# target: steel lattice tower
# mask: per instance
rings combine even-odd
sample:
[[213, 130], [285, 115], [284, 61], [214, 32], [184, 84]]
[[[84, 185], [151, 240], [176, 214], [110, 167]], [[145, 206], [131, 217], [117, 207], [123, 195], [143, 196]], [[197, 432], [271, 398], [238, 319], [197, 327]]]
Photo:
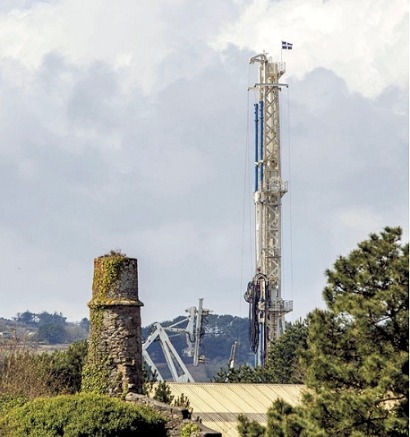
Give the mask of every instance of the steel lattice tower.
[[287, 85], [278, 83], [285, 70], [285, 64], [281, 62], [270, 62], [264, 53], [251, 58], [249, 63], [259, 63], [259, 83], [255, 84], [255, 88], [259, 90], [259, 103], [255, 104], [255, 192], [254, 192], [256, 236], [256, 274], [249, 284], [245, 297], [246, 301], [250, 303], [250, 335], [251, 347], [255, 354], [255, 364], [260, 366], [264, 364], [268, 344], [281, 336], [285, 328], [284, 315], [293, 309], [293, 301], [284, 301], [281, 296], [281, 199], [287, 191], [287, 183], [282, 181], [281, 174], [279, 106], [279, 96], [280, 88]]

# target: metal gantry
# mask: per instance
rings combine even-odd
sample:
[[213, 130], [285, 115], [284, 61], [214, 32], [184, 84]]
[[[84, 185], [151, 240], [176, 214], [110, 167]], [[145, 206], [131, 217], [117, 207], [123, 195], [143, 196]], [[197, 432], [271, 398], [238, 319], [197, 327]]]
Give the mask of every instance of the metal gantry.
[[174, 382], [194, 382], [194, 380], [169, 338], [163, 326], [159, 323], [154, 324], [155, 329], [153, 333], [152, 332], [143, 344], [142, 352], [143, 358], [152, 371], [155, 372], [157, 378], [160, 382], [164, 380], [160, 372], [148, 353], [149, 346], [155, 341], [159, 341], [168, 367], [171, 373]]
[[264, 52], [251, 58], [250, 63], [259, 63], [259, 82], [254, 85], [259, 92], [259, 101], [254, 105], [255, 125], [255, 180], [254, 199], [255, 207], [256, 271], [254, 277], [249, 283], [244, 299], [250, 304], [250, 338], [251, 348], [255, 354], [255, 365], [264, 366], [268, 344], [281, 336], [285, 328], [285, 322], [284, 315], [293, 310], [293, 302], [283, 300], [281, 296], [281, 199], [287, 191], [287, 183], [282, 181], [281, 172], [279, 106], [279, 94], [281, 87], [288, 86], [278, 81], [285, 72], [285, 62], [271, 62]]
[[[148, 351], [149, 347], [155, 342], [159, 342], [170, 373], [174, 382], [194, 382], [193, 378], [171, 341], [167, 333], [168, 332], [176, 334], [185, 334], [187, 346], [183, 351], [185, 355], [193, 359], [193, 366], [196, 367], [200, 363], [205, 363], [205, 357], [202, 353], [202, 343], [205, 332], [204, 323], [211, 311], [203, 308], [203, 298], [199, 299], [198, 307], [191, 307], [186, 310], [189, 316], [169, 326], [163, 326], [158, 322], [154, 324], [154, 330], [142, 344], [142, 352], [144, 360], [153, 373], [155, 372], [158, 380], [163, 382], [163, 378], [157, 367], [151, 358]], [[185, 327], [181, 329], [180, 325], [186, 323]]]

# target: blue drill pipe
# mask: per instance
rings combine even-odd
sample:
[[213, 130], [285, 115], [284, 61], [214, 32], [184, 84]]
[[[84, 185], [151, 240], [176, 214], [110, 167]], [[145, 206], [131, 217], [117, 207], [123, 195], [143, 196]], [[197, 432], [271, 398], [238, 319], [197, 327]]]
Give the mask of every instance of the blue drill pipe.
[[263, 164], [262, 162], [264, 158], [263, 149], [264, 126], [264, 115], [263, 113], [264, 109], [264, 105], [263, 101], [259, 101], [260, 119], [260, 151], [259, 155], [261, 163], [260, 166], [260, 176], [261, 186], [263, 189], [263, 183], [264, 171]]
[[258, 128], [259, 124], [258, 115], [258, 103], [254, 103], [254, 110], [255, 120], [254, 118], [255, 124], [255, 192], [259, 191], [258, 190], [258, 180], [259, 176], [258, 172], [259, 168], [258, 157]]

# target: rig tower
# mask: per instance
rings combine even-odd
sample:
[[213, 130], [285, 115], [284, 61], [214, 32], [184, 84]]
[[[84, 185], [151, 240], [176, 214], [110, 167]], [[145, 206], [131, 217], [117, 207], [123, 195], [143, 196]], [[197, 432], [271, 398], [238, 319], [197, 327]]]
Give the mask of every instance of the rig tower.
[[249, 283], [244, 299], [249, 303], [249, 329], [250, 345], [255, 355], [255, 366], [264, 366], [268, 344], [281, 336], [285, 329], [285, 314], [293, 310], [293, 302], [283, 300], [281, 296], [281, 199], [287, 191], [287, 182], [283, 182], [281, 175], [279, 105], [279, 91], [288, 84], [279, 83], [279, 79], [285, 72], [285, 62], [273, 62], [263, 53], [250, 58], [250, 64], [259, 63], [259, 82], [254, 85], [259, 92], [259, 102], [254, 105], [255, 139], [255, 183], [254, 192], [256, 237], [256, 271], [254, 277]]

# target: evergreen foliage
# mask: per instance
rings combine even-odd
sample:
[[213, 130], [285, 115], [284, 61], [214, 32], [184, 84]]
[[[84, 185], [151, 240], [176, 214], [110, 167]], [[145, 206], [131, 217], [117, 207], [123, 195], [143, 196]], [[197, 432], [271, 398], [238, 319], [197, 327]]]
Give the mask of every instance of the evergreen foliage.
[[88, 319], [83, 318], [80, 323], [71, 323], [67, 322], [67, 318], [60, 312], [49, 313], [45, 311], [37, 314], [27, 310], [25, 312], [19, 313], [13, 318], [13, 322], [5, 320], [5, 329], [12, 329], [15, 333], [15, 337], [19, 340], [33, 344], [37, 342], [44, 344], [68, 344], [78, 340], [82, 340], [88, 337], [89, 323]]
[[49, 398], [38, 398], [10, 410], [0, 419], [0, 435], [12, 437], [54, 437], [60, 435], [67, 437], [117, 437], [133, 435], [145, 435], [166, 436], [165, 424], [166, 420], [157, 413], [145, 406], [126, 403], [118, 399], [102, 395], [80, 393], [82, 394], [60, 396]]
[[346, 257], [341, 257], [335, 262], [333, 270], [326, 271], [328, 283], [324, 291], [324, 298], [327, 305], [326, 311], [317, 309], [308, 316], [308, 347], [303, 356], [307, 371], [307, 384], [309, 388], [301, 406], [294, 409], [282, 403], [275, 403], [269, 411], [266, 436], [335, 437], [366, 437], [408, 436], [409, 381], [408, 374], [408, 296], [409, 244], [401, 245], [401, 228], [386, 228], [380, 235], [372, 234]]
[[67, 327], [66, 318], [60, 313], [56, 313], [51, 314], [47, 312], [43, 312], [35, 316], [37, 321], [38, 328], [37, 335], [39, 341], [51, 344], [55, 344], [64, 343], [66, 340], [66, 325]]
[[154, 392], [153, 399], [157, 400], [157, 401], [171, 405], [172, 401], [173, 401], [174, 397], [168, 384], [164, 381], [159, 381], [156, 386]]
[[284, 384], [292, 384], [303, 383], [305, 378], [305, 367], [300, 361], [300, 352], [307, 348], [307, 336], [308, 330], [306, 321], [296, 321], [298, 322], [288, 324], [285, 333], [269, 347], [265, 367], [254, 368], [246, 364], [232, 369], [221, 368], [214, 378], [214, 382], [245, 383], [261, 383]]
[[[277, 399], [269, 409], [267, 415], [267, 424], [266, 431], [264, 435], [266, 437], [298, 437], [302, 435], [303, 429], [307, 427], [303, 420], [303, 413], [299, 417], [300, 412], [298, 408], [292, 407], [281, 399]], [[304, 435], [309, 435], [305, 433]]]
[[39, 341], [44, 343], [53, 344], [60, 344], [66, 342], [66, 333], [65, 326], [60, 324], [50, 323], [45, 323], [39, 325], [37, 333]]
[[81, 390], [82, 370], [87, 353], [88, 348], [87, 341], [83, 340], [84, 341], [75, 342], [69, 346], [69, 348], [65, 351], [55, 351], [51, 356], [51, 367], [52, 371], [59, 383], [60, 392], [69, 393], [73, 394]]
[[35, 313], [33, 313], [28, 310], [26, 310], [26, 311], [22, 313], [18, 313], [15, 318], [16, 321], [23, 324], [28, 326], [32, 326], [36, 324], [38, 320]]
[[299, 321], [293, 323], [289, 323], [284, 334], [278, 339], [272, 343], [268, 349], [266, 364], [263, 370], [265, 380], [270, 383], [281, 384], [299, 384], [304, 383], [306, 370], [304, 364], [300, 362], [300, 355], [307, 347], [308, 326], [306, 321]]
[[144, 361], [143, 364], [143, 394], [147, 396], [151, 393], [153, 389], [155, 384], [158, 380], [158, 376], [157, 371], [152, 371], [150, 367]]
[[40, 326], [45, 324], [49, 324], [62, 325], [62, 326], [66, 325], [66, 317], [64, 317], [62, 313], [59, 313], [55, 312], [52, 314], [45, 311], [44, 311], [39, 314], [36, 315], [36, 319], [38, 319], [38, 323]]
[[182, 393], [181, 394], [181, 395], [174, 399], [172, 403], [172, 405], [189, 410], [191, 409], [190, 402], [189, 398]]
[[238, 423], [237, 427], [239, 434], [243, 437], [263, 437], [265, 434], [265, 427], [261, 425], [257, 422], [253, 420], [248, 419], [245, 415], [238, 415]]

